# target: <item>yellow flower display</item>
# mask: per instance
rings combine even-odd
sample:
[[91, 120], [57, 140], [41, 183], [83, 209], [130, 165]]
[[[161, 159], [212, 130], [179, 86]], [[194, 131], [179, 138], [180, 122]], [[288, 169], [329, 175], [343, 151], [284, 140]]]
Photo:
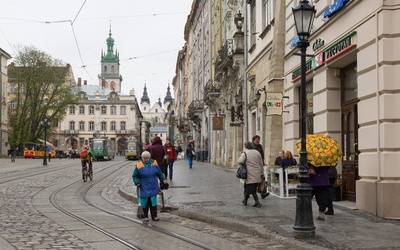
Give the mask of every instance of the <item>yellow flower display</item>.
[[[328, 136], [323, 134], [308, 134], [306, 138], [306, 149], [308, 154], [307, 157], [308, 162], [312, 164], [317, 167], [328, 166], [336, 166], [338, 162], [341, 158], [343, 154], [340, 147], [339, 143], [335, 140]], [[295, 145], [297, 151], [299, 154], [301, 147], [301, 140], [298, 140]]]

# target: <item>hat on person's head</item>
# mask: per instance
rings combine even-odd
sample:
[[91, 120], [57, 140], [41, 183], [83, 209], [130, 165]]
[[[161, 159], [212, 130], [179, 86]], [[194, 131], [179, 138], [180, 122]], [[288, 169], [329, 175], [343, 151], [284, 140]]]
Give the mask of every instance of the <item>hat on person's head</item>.
[[146, 151], [143, 151], [143, 153], [141, 155], [142, 158], [150, 158], [151, 154], [150, 156], [150, 152]]

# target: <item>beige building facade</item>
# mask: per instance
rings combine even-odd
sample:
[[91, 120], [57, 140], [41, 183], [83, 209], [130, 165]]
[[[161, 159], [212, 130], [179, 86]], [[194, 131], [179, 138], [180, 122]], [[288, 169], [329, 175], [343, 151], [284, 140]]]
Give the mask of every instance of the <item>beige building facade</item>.
[[[399, 0], [380, 0], [372, 1], [352, 0], [328, 17], [325, 11], [330, 8], [331, 0], [312, 1], [317, 11], [313, 31], [309, 39], [310, 45], [306, 53], [313, 56], [306, 62], [307, 72], [307, 133], [322, 133], [331, 136], [341, 144], [344, 155], [338, 166], [338, 171], [342, 176], [341, 199], [355, 202], [357, 208], [380, 217], [400, 219], [400, 196], [398, 191], [400, 187], [400, 172], [397, 166], [400, 159], [400, 114], [395, 107], [400, 105], [400, 88], [398, 83], [400, 68], [399, 60], [400, 56], [398, 49], [400, 45], [398, 21], [400, 15]], [[299, 2], [287, 0], [286, 16], [285, 77], [284, 83], [285, 95], [290, 96], [284, 106], [289, 112], [283, 116], [283, 148], [294, 150], [294, 143], [299, 137], [299, 114], [300, 58], [294, 54], [299, 50], [290, 46], [296, 34], [291, 8]]]
[[0, 155], [7, 155], [7, 151], [9, 148], [8, 141], [8, 111], [7, 90], [8, 75], [7, 72], [7, 63], [10, 58], [11, 60], [11, 55], [7, 53], [7, 52], [0, 48], [0, 79], [1, 83], [0, 96], [0, 141]]

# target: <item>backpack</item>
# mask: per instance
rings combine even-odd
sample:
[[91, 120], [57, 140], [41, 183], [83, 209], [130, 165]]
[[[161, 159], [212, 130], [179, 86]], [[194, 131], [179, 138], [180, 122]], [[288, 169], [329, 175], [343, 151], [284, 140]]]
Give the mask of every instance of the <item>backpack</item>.
[[82, 150], [80, 154], [80, 158], [82, 159], [86, 159], [88, 156], [87, 150]]

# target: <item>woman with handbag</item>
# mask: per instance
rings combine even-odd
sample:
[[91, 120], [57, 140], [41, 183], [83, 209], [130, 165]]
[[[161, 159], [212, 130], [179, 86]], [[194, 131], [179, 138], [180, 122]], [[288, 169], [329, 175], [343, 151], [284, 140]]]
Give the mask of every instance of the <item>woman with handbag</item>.
[[260, 152], [254, 149], [252, 142], [247, 142], [244, 144], [245, 148], [243, 152], [240, 156], [238, 160], [238, 164], [246, 164], [247, 170], [247, 179], [245, 179], [244, 190], [244, 199], [242, 202], [246, 207], [248, 199], [251, 194], [254, 199], [255, 203], [252, 207], [261, 207], [258, 197], [257, 192], [257, 187], [261, 180], [261, 176], [263, 173], [263, 161]]
[[313, 175], [311, 170], [309, 173], [310, 177], [309, 182], [312, 188], [312, 196], [315, 196], [319, 209], [319, 215], [316, 220], [325, 220], [325, 215], [324, 213], [327, 206], [328, 192], [330, 184], [327, 169], [329, 167], [322, 167], [320, 166], [316, 167], [310, 163], [308, 163], [308, 165], [310, 169], [314, 169], [314, 173]]

